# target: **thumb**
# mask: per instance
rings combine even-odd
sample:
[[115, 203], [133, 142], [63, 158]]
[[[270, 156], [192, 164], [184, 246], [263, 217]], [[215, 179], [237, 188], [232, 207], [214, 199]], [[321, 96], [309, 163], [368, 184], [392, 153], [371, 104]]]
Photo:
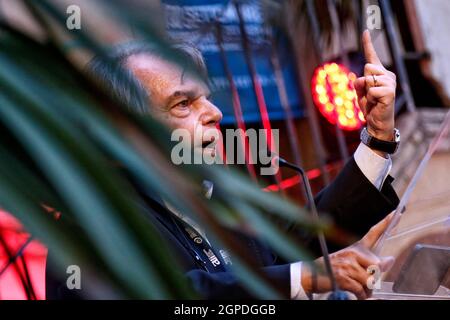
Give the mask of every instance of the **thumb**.
[[366, 79], [365, 77], [361, 77], [357, 79], [353, 82], [353, 83], [355, 90], [359, 98], [361, 98], [365, 96], [366, 94]]
[[390, 214], [377, 224], [370, 229], [369, 231], [361, 240], [362, 245], [367, 248], [370, 249], [374, 246], [377, 241], [385, 231], [389, 225], [394, 215], [394, 212]]

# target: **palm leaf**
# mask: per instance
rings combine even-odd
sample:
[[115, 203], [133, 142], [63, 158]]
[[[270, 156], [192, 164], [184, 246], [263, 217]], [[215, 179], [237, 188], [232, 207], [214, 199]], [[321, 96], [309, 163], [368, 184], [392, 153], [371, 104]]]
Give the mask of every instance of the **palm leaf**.
[[[157, 298], [186, 297], [193, 296], [167, 247], [140, 210], [140, 196], [134, 192], [123, 173], [123, 168], [148, 191], [162, 196], [183, 213], [199, 221], [218, 244], [230, 250], [236, 258], [233, 267], [245, 286], [257, 296], [263, 298], [279, 298], [276, 290], [240, 251], [238, 245], [222, 226], [237, 227], [250, 224], [256, 227], [254, 231], [285, 258], [295, 260], [306, 258], [304, 251], [269, 222], [267, 213], [312, 230], [325, 227], [311, 221], [303, 209], [284, 199], [262, 192], [245, 177], [233, 170], [208, 166], [174, 167], [170, 162], [170, 134], [165, 127], [150, 117], [143, 117], [129, 112], [83, 73], [80, 67], [69, 60], [57, 34], [66, 33], [64, 15], [52, 2], [43, 1], [25, 1], [36, 19], [47, 31], [52, 43], [39, 44], [10, 26], [2, 26], [3, 33], [0, 38], [0, 120], [8, 134], [20, 143], [20, 152], [10, 147], [0, 157], [0, 204], [20, 219], [28, 230], [56, 252], [61, 266], [75, 258], [86, 263], [93, 278], [98, 276], [111, 291], [118, 292], [121, 297]], [[115, 19], [122, 24], [133, 23], [133, 28], [148, 41], [160, 46], [177, 63], [181, 59], [171, 53], [164, 38], [140, 11], [122, 1], [115, 0], [108, 3]], [[70, 35], [93, 54], [105, 52], [99, 42], [83, 30]], [[40, 210], [39, 200], [60, 208], [67, 218], [57, 224]], [[201, 194], [200, 182], [209, 177], [216, 183], [217, 195], [207, 203]], [[77, 236], [72, 230], [71, 223], [77, 224], [82, 232]], [[121, 168], [113, 167], [110, 162], [121, 162]], [[94, 287], [92, 293], [100, 296], [100, 290]], [[22, 156], [29, 161], [14, 161]], [[16, 176], [9, 174], [12, 170], [19, 172]]]

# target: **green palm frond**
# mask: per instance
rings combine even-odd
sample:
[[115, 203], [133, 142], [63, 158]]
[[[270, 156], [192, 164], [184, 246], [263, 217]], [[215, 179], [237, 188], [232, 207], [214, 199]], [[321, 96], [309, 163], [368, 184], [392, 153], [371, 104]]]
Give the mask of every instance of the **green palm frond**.
[[[236, 258], [236, 274], [255, 295], [262, 298], [275, 298], [280, 296], [240, 251], [230, 235], [223, 226], [238, 227], [244, 225], [251, 226], [285, 259], [302, 259], [307, 255], [299, 245], [291, 240], [268, 219], [269, 214], [289, 222], [298, 224], [313, 231], [325, 227], [311, 221], [303, 209], [285, 199], [261, 191], [245, 177], [231, 169], [203, 166], [176, 167], [170, 163], [170, 133], [164, 126], [149, 116], [143, 117], [129, 112], [83, 72], [81, 66], [71, 61], [60, 36], [64, 34], [75, 41], [92, 54], [101, 54], [106, 49], [86, 29], [70, 33], [65, 26], [64, 13], [53, 1], [24, 1], [36, 20], [48, 34], [49, 43], [40, 43], [7, 24], [0, 25], [0, 125], [2, 132], [0, 151], [0, 206], [18, 217], [30, 233], [55, 252], [61, 266], [71, 261], [79, 261], [86, 265], [93, 284], [89, 291], [93, 297], [102, 297], [107, 287], [112, 296], [139, 298], [191, 298], [195, 296], [191, 291], [166, 244], [143, 214], [139, 205], [142, 199], [129, 184], [129, 175], [145, 188], [167, 199], [181, 212], [199, 221], [218, 243], [229, 249]], [[100, 6], [107, 3], [111, 16], [118, 24], [133, 25], [134, 32], [147, 41], [161, 47], [173, 61], [180, 62], [180, 58], [169, 51], [166, 40], [158, 27], [153, 25], [148, 15], [125, 1], [99, 1]], [[202, 196], [201, 181], [207, 177], [216, 182], [219, 191], [212, 201], [206, 201]], [[42, 210], [41, 204], [49, 205], [63, 212], [63, 218], [57, 222]], [[142, 142], [138, 148], [135, 137]]]

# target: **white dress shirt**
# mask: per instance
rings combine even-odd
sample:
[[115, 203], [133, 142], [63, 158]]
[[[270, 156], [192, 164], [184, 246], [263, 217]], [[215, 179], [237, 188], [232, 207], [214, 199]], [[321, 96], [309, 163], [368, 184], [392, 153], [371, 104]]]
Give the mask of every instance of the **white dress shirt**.
[[[386, 158], [380, 156], [364, 144], [361, 142], [354, 154], [354, 158], [359, 168], [366, 177], [377, 189], [381, 190], [385, 180], [392, 168], [392, 161], [390, 157]], [[291, 291], [291, 299], [301, 300], [305, 300], [309, 299], [301, 285], [302, 262], [295, 263], [292, 263], [290, 267]]]

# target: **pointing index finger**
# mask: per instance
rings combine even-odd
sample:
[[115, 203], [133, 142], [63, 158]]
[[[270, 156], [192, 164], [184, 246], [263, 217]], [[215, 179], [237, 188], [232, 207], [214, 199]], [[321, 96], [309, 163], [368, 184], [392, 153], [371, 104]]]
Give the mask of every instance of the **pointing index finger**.
[[382, 64], [377, 54], [373, 45], [370, 33], [368, 30], [365, 30], [363, 34], [362, 41], [366, 62], [369, 63], [382, 66]]

